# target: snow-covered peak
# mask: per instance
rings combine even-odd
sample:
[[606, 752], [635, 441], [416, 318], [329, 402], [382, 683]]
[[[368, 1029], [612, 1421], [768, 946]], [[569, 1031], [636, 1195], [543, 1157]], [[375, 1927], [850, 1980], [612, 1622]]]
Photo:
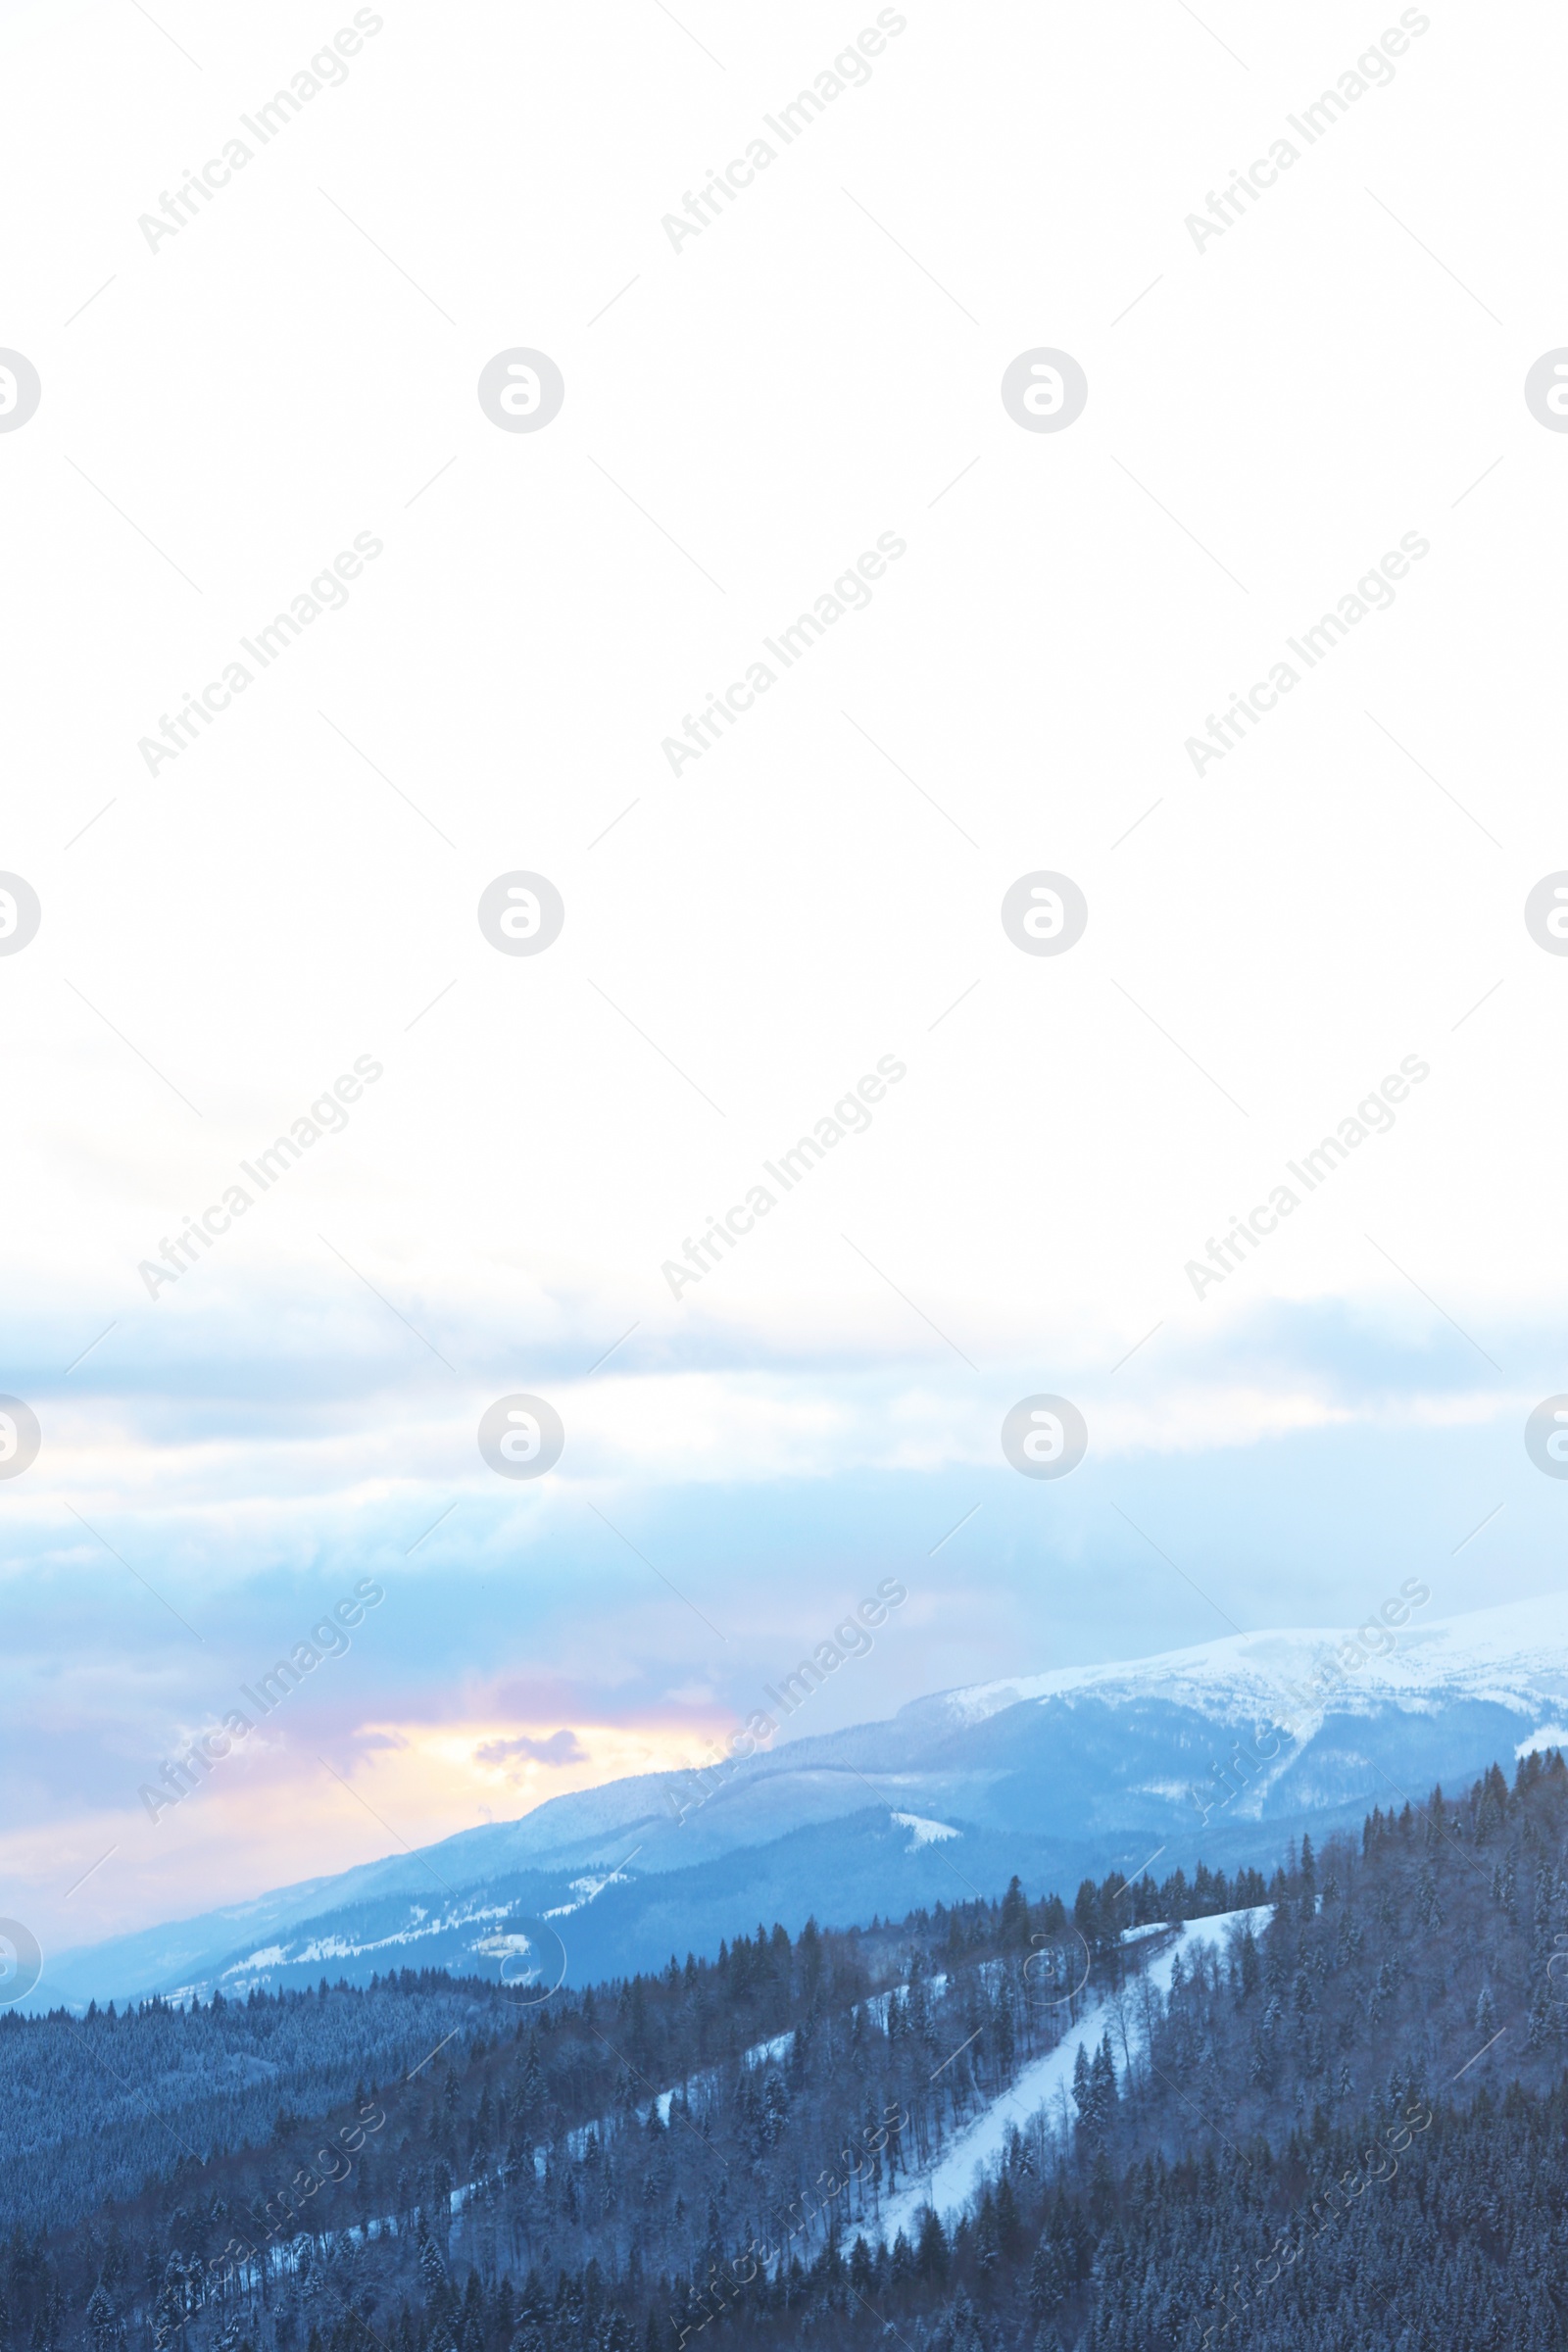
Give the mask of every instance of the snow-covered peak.
[[943, 1695], [952, 1722], [970, 1727], [1019, 1702], [1091, 1697], [1114, 1703], [1157, 1697], [1223, 1720], [1252, 1707], [1298, 1715], [1324, 1661], [1338, 1658], [1344, 1675], [1333, 1684], [1336, 1706], [1390, 1702], [1415, 1708], [1437, 1696], [1490, 1699], [1525, 1712], [1532, 1701], [1568, 1693], [1568, 1594], [1555, 1594], [1423, 1623], [1421, 1601], [1412, 1606], [1391, 1578], [1387, 1598], [1409, 1613], [1403, 1626], [1391, 1631], [1374, 1603], [1360, 1629], [1325, 1628], [1246, 1633], [1131, 1661], [1068, 1668], [963, 1688]]

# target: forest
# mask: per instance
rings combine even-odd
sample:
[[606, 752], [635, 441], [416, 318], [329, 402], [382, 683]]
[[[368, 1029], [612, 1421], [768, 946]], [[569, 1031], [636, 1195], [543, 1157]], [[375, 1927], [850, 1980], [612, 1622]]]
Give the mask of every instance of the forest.
[[[1180, 2351], [1568, 2345], [1568, 1773], [1557, 1751], [1366, 1819], [1360, 1837], [1293, 1844], [1274, 1871], [1085, 1882], [1072, 1899], [1020, 1886], [859, 1929], [742, 1930], [713, 1959], [552, 1994], [407, 1970], [369, 1986], [0, 2021], [0, 2110], [5, 2130], [1, 2352], [680, 2352], [685, 2344], [903, 2346], [909, 2352]], [[934, 2209], [930, 2175], [974, 2146], [980, 2167]]]

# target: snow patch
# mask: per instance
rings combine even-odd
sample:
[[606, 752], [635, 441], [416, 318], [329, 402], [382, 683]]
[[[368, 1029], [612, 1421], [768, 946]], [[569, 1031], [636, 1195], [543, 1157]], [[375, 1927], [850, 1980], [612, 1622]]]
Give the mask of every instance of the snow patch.
[[891, 1816], [896, 1822], [911, 1831], [911, 1841], [906, 1852], [913, 1852], [928, 1844], [959, 1837], [961, 1833], [954, 1827], [909, 1813], [896, 1812]]
[[568, 1916], [591, 1903], [606, 1886], [616, 1884], [630, 1884], [628, 1874], [619, 1867], [599, 1875], [577, 1878], [570, 1882], [571, 1890], [578, 1895], [579, 1900], [547, 1910], [543, 1915], [547, 1919]]
[[761, 2065], [778, 2061], [788, 2053], [794, 2041], [795, 2035], [793, 2029], [748, 2049], [742, 2054], [742, 2064], [750, 2069]]
[[[373, 1952], [431, 1938], [466, 1925], [509, 1918], [515, 1911], [516, 1905], [485, 1903], [470, 1899], [461, 1900], [450, 1912], [432, 1919], [424, 1905], [409, 1904], [412, 1925], [383, 1936], [356, 1942], [340, 1934], [329, 1934], [302, 1944], [296, 1952], [292, 1944], [277, 1943], [258, 1950], [223, 1971], [224, 1981], [258, 1970], [289, 1965], [315, 1965], [324, 1960], [358, 1958]], [[483, 1951], [487, 1946], [477, 1942], [472, 1948]]]
[[[889, 2003], [896, 1993], [901, 1998], [906, 1998], [911, 1986], [905, 1983], [872, 1995], [861, 2005], [865, 2014], [870, 2017], [881, 2030], [886, 2031]], [[927, 1981], [927, 1989], [932, 1999], [940, 1999], [948, 1984], [946, 1972], [935, 1975]]]

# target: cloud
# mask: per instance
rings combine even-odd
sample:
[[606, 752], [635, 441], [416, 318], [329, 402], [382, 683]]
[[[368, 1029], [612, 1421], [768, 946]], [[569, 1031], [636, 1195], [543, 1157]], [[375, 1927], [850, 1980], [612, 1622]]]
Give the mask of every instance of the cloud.
[[588, 1754], [571, 1729], [561, 1729], [542, 1740], [525, 1736], [485, 1741], [474, 1750], [475, 1760], [486, 1765], [499, 1765], [514, 1757], [524, 1756], [553, 1767], [588, 1762]]

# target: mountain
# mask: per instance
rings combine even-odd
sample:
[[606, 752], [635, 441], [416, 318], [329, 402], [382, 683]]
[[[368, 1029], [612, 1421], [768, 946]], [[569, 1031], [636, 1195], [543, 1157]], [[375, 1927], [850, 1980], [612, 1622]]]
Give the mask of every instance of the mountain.
[[767, 2352], [1197, 2352], [1226, 2341], [1263, 2352], [1449, 2352], [1455, 2346], [1560, 2352], [1568, 2341], [1568, 1999], [1554, 1973], [1568, 1935], [1568, 1766], [1554, 1749], [1312, 1843], [1302, 1839], [1269, 1877], [1105, 1880], [1030, 1902], [1022, 1890], [863, 1929], [734, 1930], [721, 1960], [578, 1987], [520, 2010], [498, 1984], [411, 1975], [377, 1984], [0, 2022], [0, 2329], [13, 2352], [682, 2352], [691, 2339]]
[[1491, 1760], [1568, 1738], [1568, 1597], [1556, 1595], [1423, 1624], [1427, 1588], [1411, 1578], [1353, 1638], [1321, 1630], [1250, 1633], [1152, 1657], [972, 1686], [918, 1699], [889, 1719], [783, 1741], [719, 1775], [645, 1774], [553, 1799], [514, 1823], [481, 1825], [426, 1847], [53, 1958], [27, 2006], [247, 1989], [342, 1978], [362, 1984], [387, 1969], [440, 1967], [546, 1986], [663, 1964], [672, 1951], [711, 1953], [742, 1918], [781, 1919], [794, 1933], [811, 1913], [847, 1922], [997, 1892], [1014, 1872], [1035, 1887], [1139, 1866], [1158, 1848], [1164, 1866], [1269, 1864], [1290, 1836], [1358, 1824], [1367, 1810], [1471, 1778]]

